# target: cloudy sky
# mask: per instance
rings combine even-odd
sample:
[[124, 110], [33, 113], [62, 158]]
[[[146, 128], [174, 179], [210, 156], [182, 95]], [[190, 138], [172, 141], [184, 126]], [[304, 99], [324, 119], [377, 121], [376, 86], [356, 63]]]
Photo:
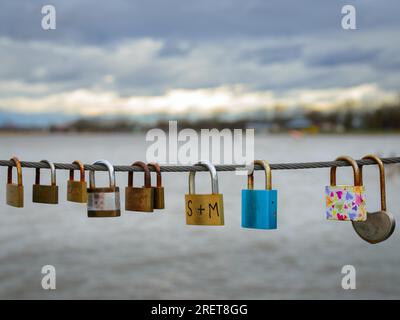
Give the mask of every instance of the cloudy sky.
[[[234, 112], [269, 107], [279, 104], [291, 106], [308, 105], [320, 108], [330, 108], [350, 100], [362, 103], [373, 103], [394, 98], [399, 91], [400, 69], [400, 4], [398, 0], [319, 1], [307, 0], [249, 0], [245, 1], [233, 0], [145, 0], [140, 1], [124, 0], [102, 1], [89, 0], [47, 1], [25, 0], [0, 0], [0, 110], [14, 112], [76, 114], [80, 115], [171, 113], [227, 111]], [[341, 9], [346, 4], [355, 5], [357, 15], [357, 30], [343, 30], [341, 24]], [[42, 5], [52, 4], [56, 9], [56, 30], [44, 31], [41, 26]]]

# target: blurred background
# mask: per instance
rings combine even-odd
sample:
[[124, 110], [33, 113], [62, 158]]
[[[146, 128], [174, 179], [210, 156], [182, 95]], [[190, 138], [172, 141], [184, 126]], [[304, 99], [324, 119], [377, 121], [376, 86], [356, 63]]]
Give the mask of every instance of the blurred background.
[[126, 1], [52, 1], [56, 14], [56, 30], [42, 30], [42, 8], [44, 1], [2, 1], [0, 16], [0, 124], [5, 130], [29, 129], [66, 131], [115, 130], [133, 132], [172, 118], [195, 123], [202, 120], [227, 126], [252, 127], [275, 131], [300, 128], [314, 131], [375, 130], [399, 129], [399, 33], [399, 6], [396, 1], [353, 1], [357, 30], [342, 29], [342, 8], [348, 1], [337, 1], [317, 4], [312, 0], [290, 1], [270, 1], [252, 0], [244, 2], [233, 0], [195, 2], [174, 0]]
[[[178, 128], [255, 128], [255, 156], [273, 162], [324, 161], [345, 153], [357, 159], [368, 153], [390, 156], [398, 155], [400, 122], [399, 78], [400, 62], [400, 6], [396, 0], [317, 2], [309, 0], [295, 1], [161, 1], [16, 1], [0, 0], [0, 159], [8, 159], [13, 155], [28, 161], [47, 159], [57, 162], [71, 162], [76, 159], [89, 163], [104, 157], [116, 164], [128, 164], [145, 157], [147, 146], [145, 135], [150, 128], [168, 129], [168, 120], [178, 120]], [[240, 228], [240, 190], [246, 187], [245, 178], [229, 173], [220, 173], [220, 188], [225, 200], [226, 227], [220, 228], [186, 227], [184, 217], [184, 195], [187, 190], [187, 174], [164, 174], [167, 209], [153, 214], [124, 213], [119, 219], [90, 220], [86, 218], [86, 207], [65, 202], [67, 172], [58, 171], [60, 206], [33, 205], [30, 201], [34, 170], [24, 169], [26, 209], [6, 207], [4, 190], [0, 194], [0, 299], [38, 298], [42, 299], [69, 298], [158, 298], [162, 299], [217, 298], [346, 298], [400, 299], [400, 240], [397, 232], [386, 242], [372, 246], [357, 237], [350, 224], [329, 222], [324, 217], [324, 187], [329, 181], [329, 170], [274, 171], [273, 186], [279, 190], [278, 231], [244, 230]], [[388, 208], [399, 218], [399, 165], [388, 166]], [[368, 205], [372, 211], [379, 208], [377, 169], [366, 169]], [[57, 272], [57, 291], [46, 291], [41, 288], [41, 267], [47, 264], [55, 265]], [[341, 267], [352, 263], [357, 269], [357, 290], [344, 291], [341, 287]], [[56, 10], [56, 30], [42, 30], [42, 6], [52, 4]], [[350, 3], [356, 10], [356, 30], [342, 29], [342, 7]], [[198, 174], [199, 191], [207, 192], [208, 176]], [[338, 175], [343, 182], [351, 183], [351, 169], [343, 168]], [[127, 180], [126, 174], [119, 173], [116, 180], [123, 190]], [[106, 175], [99, 173], [98, 183], [106, 184]], [[0, 177], [2, 185], [6, 184], [5, 167]], [[47, 169], [42, 181], [49, 181]]]

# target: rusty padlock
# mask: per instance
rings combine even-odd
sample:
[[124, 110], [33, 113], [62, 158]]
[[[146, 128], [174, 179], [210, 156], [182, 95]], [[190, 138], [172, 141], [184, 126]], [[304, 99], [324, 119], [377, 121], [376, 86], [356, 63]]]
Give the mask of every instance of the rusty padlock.
[[162, 182], [161, 169], [158, 163], [148, 163], [147, 165], [154, 168], [156, 172], [157, 178], [157, 182], [155, 187], [151, 187], [153, 188], [154, 198], [153, 203], [154, 209], [164, 209], [165, 207], [164, 192], [164, 187], [162, 186]]
[[89, 187], [87, 190], [88, 200], [87, 205], [88, 213], [88, 217], [117, 217], [121, 215], [120, 208], [120, 196], [119, 187], [116, 186], [115, 178], [115, 174], [113, 166], [109, 161], [105, 160], [99, 160], [92, 164], [106, 166], [109, 174], [109, 187], [99, 187], [101, 188], [95, 186], [95, 177], [93, 169], [89, 172]]
[[148, 167], [143, 161], [138, 161], [132, 164], [134, 166], [140, 166], [144, 171], [144, 186], [140, 188], [141, 187], [133, 187], [133, 173], [131, 170], [128, 175], [128, 185], [125, 189], [125, 210], [130, 211], [149, 212], [153, 212], [154, 206], [153, 207], [154, 197], [154, 191], [151, 185], [151, 181], [150, 172]]
[[87, 203], [87, 185], [85, 179], [85, 172], [83, 164], [80, 161], [76, 160], [72, 163], [79, 166], [80, 176], [80, 181], [75, 181], [74, 178], [74, 171], [75, 170], [71, 169], [69, 175], [69, 179], [67, 183], [67, 201], [75, 202], [80, 203]]
[[36, 168], [35, 183], [33, 186], [32, 196], [32, 200], [34, 203], [53, 204], [58, 204], [58, 187], [56, 184], [56, 170], [53, 162], [45, 160], [40, 161], [49, 165], [51, 172], [51, 185], [40, 185], [40, 168]]
[[185, 194], [186, 224], [189, 225], [200, 225], [219, 226], [224, 225], [223, 195], [218, 192], [218, 178], [216, 169], [209, 161], [202, 161], [196, 164], [207, 168], [211, 175], [212, 194], [195, 194], [195, 171], [191, 171], [189, 175], [189, 194]]
[[22, 176], [22, 170], [20, 162], [16, 156], [9, 160], [13, 161], [15, 165], [17, 170], [18, 181], [16, 185], [12, 181], [12, 166], [8, 166], [8, 173], [6, 189], [6, 203], [11, 206], [21, 208], [24, 206], [24, 190]]
[[[375, 244], [383, 241], [387, 239], [391, 236], [394, 231], [395, 227], [395, 218], [391, 213], [387, 211], [386, 202], [386, 195], [385, 176], [384, 165], [380, 158], [375, 155], [367, 155], [361, 159], [368, 159], [372, 160], [376, 162], [379, 168], [380, 178], [380, 193], [381, 209], [376, 212], [367, 212], [367, 220], [358, 222], [352, 221], [353, 227], [357, 234], [364, 240], [372, 244]], [[361, 182], [362, 180], [362, 166], [360, 166], [360, 170]]]

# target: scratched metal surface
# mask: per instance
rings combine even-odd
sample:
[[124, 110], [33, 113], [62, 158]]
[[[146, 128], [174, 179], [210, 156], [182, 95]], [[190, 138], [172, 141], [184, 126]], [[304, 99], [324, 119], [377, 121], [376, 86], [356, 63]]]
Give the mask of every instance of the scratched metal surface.
[[[220, 173], [220, 191], [224, 194], [226, 227], [198, 227], [185, 225], [184, 206], [184, 194], [187, 190], [187, 173], [164, 174], [167, 209], [154, 214], [123, 213], [119, 219], [87, 219], [85, 206], [66, 202], [66, 183], [68, 172], [60, 171], [57, 176], [60, 189], [60, 205], [56, 206], [32, 204], [30, 200], [34, 170], [24, 169], [26, 207], [21, 210], [5, 206], [5, 188], [0, 188], [0, 299], [60, 299], [75, 298], [162, 299], [283, 298], [350, 299], [355, 298], [400, 299], [400, 244], [399, 229], [387, 242], [371, 246], [359, 239], [348, 222], [327, 222], [324, 217], [324, 186], [329, 180], [328, 169], [274, 172], [273, 184], [278, 190], [278, 231], [245, 230], [240, 228], [240, 190], [246, 186], [245, 178], [231, 173]], [[99, 158], [105, 158], [116, 164], [125, 164], [144, 159], [146, 144], [143, 136], [62, 136], [0, 137], [0, 158], [5, 159], [14, 154], [25, 160], [40, 160], [45, 158], [61, 162], [79, 159], [87, 163]], [[330, 136], [308, 137], [296, 140], [287, 136], [256, 136], [256, 157], [267, 159], [273, 162], [330, 160], [343, 153], [358, 157], [374, 152], [387, 156], [399, 154], [400, 146], [399, 136]], [[400, 220], [400, 174], [387, 178], [388, 208]], [[365, 177], [369, 209], [378, 210], [378, 174], [371, 168], [365, 168]], [[55, 265], [57, 273], [57, 290], [45, 292], [41, 287], [41, 267], [48, 264]], [[351, 264], [357, 268], [357, 289], [353, 291], [341, 290], [341, 266]], [[196, 185], [199, 192], [206, 191], [209, 186], [208, 175], [199, 173], [196, 177]], [[351, 176], [349, 168], [338, 169], [338, 181], [350, 182]], [[123, 188], [127, 183], [127, 174], [117, 173], [117, 183]], [[96, 176], [98, 184], [106, 184], [106, 174], [99, 172]], [[256, 174], [256, 186], [263, 186], [261, 173]], [[5, 167], [0, 176], [0, 185], [5, 186]], [[135, 174], [135, 184], [141, 184], [141, 174]], [[48, 182], [48, 172], [42, 172], [42, 180]]]

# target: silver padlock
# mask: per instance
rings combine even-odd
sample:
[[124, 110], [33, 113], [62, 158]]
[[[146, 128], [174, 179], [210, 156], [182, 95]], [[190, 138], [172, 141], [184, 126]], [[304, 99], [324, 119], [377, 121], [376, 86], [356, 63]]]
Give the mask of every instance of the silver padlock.
[[99, 188], [95, 186], [95, 178], [94, 171], [90, 171], [89, 178], [89, 187], [87, 190], [88, 200], [87, 204], [88, 212], [88, 217], [117, 217], [121, 215], [120, 210], [120, 196], [119, 187], [116, 186], [115, 179], [115, 174], [114, 169], [112, 164], [106, 160], [99, 160], [92, 164], [97, 165], [102, 165], [106, 166], [109, 173], [109, 187], [103, 187]]

